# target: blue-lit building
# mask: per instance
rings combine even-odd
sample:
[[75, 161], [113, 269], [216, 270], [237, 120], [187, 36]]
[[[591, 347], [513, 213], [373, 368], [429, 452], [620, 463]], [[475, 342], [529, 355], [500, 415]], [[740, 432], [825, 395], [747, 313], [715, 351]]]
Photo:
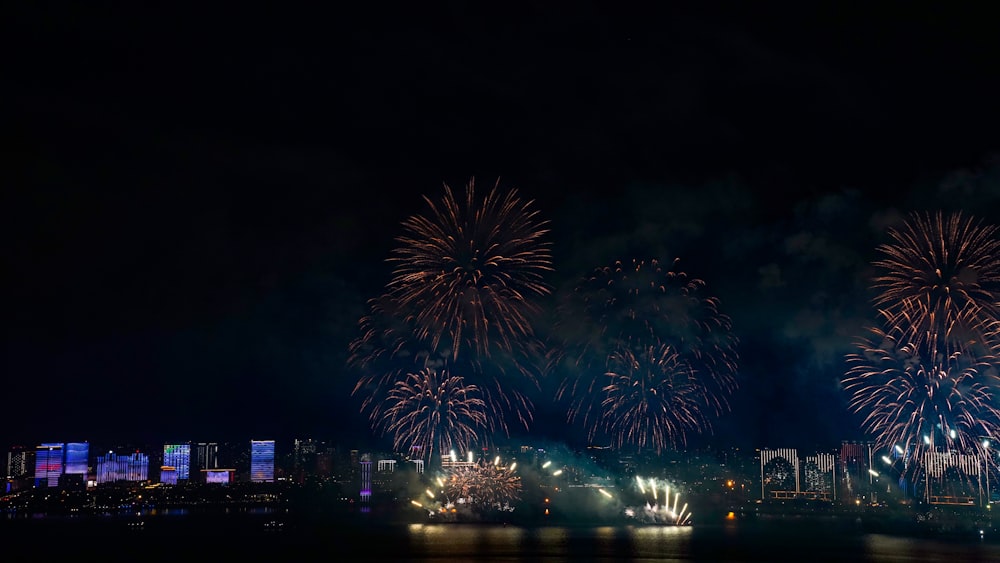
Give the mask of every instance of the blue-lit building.
[[251, 482], [273, 482], [275, 469], [275, 440], [251, 440], [251, 451], [250, 478]]
[[148, 479], [148, 467], [149, 463], [148, 456], [139, 452], [126, 455], [119, 455], [112, 452], [97, 457], [96, 481], [98, 485], [120, 481], [144, 481]]
[[64, 462], [64, 443], [44, 443], [36, 446], [35, 465], [35, 487], [57, 487], [59, 479], [63, 472]]
[[[171, 480], [171, 484], [175, 484], [179, 481], [185, 481], [189, 479], [191, 462], [191, 446], [189, 442], [184, 444], [168, 444], [164, 445], [162, 466], [165, 468], [173, 468], [172, 471], [161, 469], [161, 482], [166, 483]], [[166, 473], [170, 475], [163, 475]]]
[[82, 475], [84, 480], [86, 480], [89, 467], [89, 443], [85, 442], [71, 442], [65, 444], [64, 453], [64, 473], [68, 475]]

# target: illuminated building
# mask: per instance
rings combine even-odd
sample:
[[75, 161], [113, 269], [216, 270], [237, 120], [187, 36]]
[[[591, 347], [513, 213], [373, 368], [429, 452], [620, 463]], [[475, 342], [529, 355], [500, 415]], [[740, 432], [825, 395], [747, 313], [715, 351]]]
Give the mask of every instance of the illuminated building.
[[7, 452], [6, 477], [9, 479], [18, 479], [30, 475], [30, 470], [33, 466], [33, 459], [28, 449], [23, 446], [14, 446]]
[[10, 492], [30, 488], [34, 485], [34, 481], [35, 449], [24, 446], [16, 445], [11, 447], [7, 454], [6, 461], [6, 480], [4, 492]]
[[760, 455], [761, 499], [794, 497], [800, 490], [799, 461], [796, 448], [779, 448], [777, 449], [760, 449]]
[[330, 472], [329, 465], [329, 456], [326, 446], [323, 442], [311, 439], [294, 439], [292, 465], [292, 477], [297, 483], [302, 483], [307, 475], [322, 476], [329, 476]]
[[235, 470], [231, 468], [215, 468], [213, 469], [202, 469], [201, 471], [204, 477], [204, 482], [210, 484], [217, 484], [226, 485], [232, 483]]
[[160, 483], [170, 485], [176, 485], [178, 482], [178, 478], [176, 468], [172, 466], [163, 465], [160, 469]]
[[43, 443], [36, 447], [35, 464], [35, 486], [57, 487], [59, 478], [63, 474], [64, 447], [64, 443]]
[[925, 495], [925, 501], [929, 504], [972, 505], [977, 504], [981, 505], [989, 498], [985, 496], [988, 486], [984, 483], [983, 460], [980, 455], [962, 453], [955, 451], [925, 451], [923, 460]]
[[441, 454], [441, 465], [442, 469], [449, 470], [472, 467], [474, 464], [471, 453], [468, 460], [463, 460], [453, 452], [449, 454]]
[[275, 458], [275, 440], [251, 440], [250, 478], [251, 482], [274, 482]]
[[371, 462], [368, 454], [364, 454], [361, 459], [360, 463], [361, 471], [361, 481], [360, 498], [362, 503], [365, 504], [370, 501], [372, 492], [371, 475]]
[[210, 442], [197, 443], [197, 466], [199, 470], [210, 469], [214, 469], [219, 467], [219, 447], [218, 443]]
[[300, 469], [306, 466], [311, 466], [315, 461], [315, 457], [324, 447], [323, 443], [312, 439], [295, 439], [293, 450], [293, 468]]
[[840, 493], [837, 498], [849, 502], [856, 502], [871, 495], [874, 490], [874, 471], [878, 472], [873, 466], [874, 444], [866, 442], [852, 442], [844, 441], [841, 445], [839, 457], [839, 479]]
[[[189, 479], [190, 466], [191, 460], [191, 447], [189, 443], [182, 444], [164, 444], [162, 466], [173, 468], [173, 474], [167, 478], [175, 484], [179, 481], [185, 481]], [[161, 482], [166, 483], [162, 474], [163, 470], [161, 467]]]
[[65, 444], [64, 453], [64, 473], [72, 475], [81, 475], [85, 482], [88, 473], [89, 465], [89, 443], [85, 442], [71, 442]]
[[813, 493], [813, 498], [818, 498], [826, 500], [834, 500], [836, 496], [836, 463], [835, 456], [830, 453], [818, 453], [805, 457], [805, 462], [802, 468], [803, 474], [803, 493]]
[[137, 452], [125, 455], [119, 455], [109, 451], [106, 455], [97, 456], [96, 480], [98, 485], [106, 483], [112, 483], [120, 481], [138, 482], [147, 480], [149, 460], [147, 455]]

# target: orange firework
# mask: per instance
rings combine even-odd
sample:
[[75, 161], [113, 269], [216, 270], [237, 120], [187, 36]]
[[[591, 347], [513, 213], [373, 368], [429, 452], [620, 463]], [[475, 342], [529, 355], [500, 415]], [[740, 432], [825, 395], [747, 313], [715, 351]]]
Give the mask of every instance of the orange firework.
[[549, 244], [543, 240], [547, 232], [530, 203], [521, 200], [514, 189], [502, 193], [497, 186], [479, 199], [470, 180], [463, 200], [457, 200], [446, 184], [440, 203], [425, 197], [431, 213], [412, 216], [403, 222], [404, 233], [389, 259], [395, 266], [385, 294], [370, 302], [370, 313], [359, 321], [360, 334], [350, 345], [348, 365], [361, 373], [352, 394], [362, 397], [362, 411], [367, 411], [377, 426], [390, 404], [383, 399], [388, 391], [405, 373], [444, 366], [461, 371], [467, 383], [475, 384], [486, 407], [488, 429], [508, 431], [507, 419], [511, 415], [527, 429], [532, 418], [532, 407], [524, 383], [537, 386], [536, 372], [541, 345], [531, 325], [540, 308], [532, 301], [551, 292], [542, 275], [552, 270]]
[[909, 343], [901, 343], [893, 336], [907, 331], [870, 329], [870, 336], [858, 342], [858, 351], [847, 356], [849, 368], [843, 380], [843, 387], [849, 395], [849, 408], [863, 416], [863, 429], [874, 436], [877, 450], [907, 452], [906, 472], [915, 473], [922, 467], [925, 453], [936, 451], [984, 454], [982, 438], [1000, 436], [1000, 411], [994, 405], [995, 391], [1000, 380], [996, 369], [997, 357], [991, 354], [970, 355], [958, 353], [947, 355]]
[[996, 227], [983, 225], [975, 219], [956, 213], [948, 215], [939, 212], [935, 214], [913, 214], [902, 228], [889, 230], [893, 243], [878, 246], [883, 257], [873, 263], [881, 272], [873, 282], [879, 293], [874, 302], [887, 318], [889, 326], [900, 332], [895, 338], [904, 343], [924, 347], [928, 338], [937, 340], [933, 345], [947, 353], [957, 350], [967, 351], [981, 344], [1000, 314], [1000, 244]]
[[635, 351], [627, 346], [612, 354], [601, 395], [600, 413], [590, 426], [591, 438], [598, 429], [607, 433], [617, 448], [629, 444], [644, 448], [653, 448], [658, 454], [667, 449], [686, 444], [687, 432], [703, 432], [710, 429], [710, 417], [728, 409], [726, 397], [710, 390], [695, 371], [668, 345], [656, 343], [651, 345], [639, 345]]
[[889, 232], [893, 243], [878, 246], [883, 257], [873, 263], [880, 271], [874, 280], [879, 322], [858, 344], [858, 351], [847, 356], [849, 367], [842, 381], [852, 411], [863, 416], [863, 429], [873, 435], [879, 448], [906, 453], [906, 472], [917, 473], [924, 465], [924, 456], [933, 452], [984, 455], [982, 438], [996, 436], [1000, 428], [1000, 411], [994, 405], [998, 382], [998, 291], [1000, 287], [1000, 242], [996, 238], [998, 231], [960, 213], [912, 214], [906, 224]]
[[466, 385], [462, 377], [451, 375], [431, 369], [427, 369], [411, 374], [393, 386], [386, 399], [387, 407], [382, 421], [385, 431], [393, 435], [393, 444], [397, 451], [415, 451], [421, 458], [430, 461], [434, 454], [454, 449], [467, 450], [478, 438], [478, 431], [484, 428], [486, 423], [485, 405], [476, 386]]
[[494, 346], [509, 353], [521, 339], [534, 337], [531, 319], [538, 309], [531, 299], [549, 294], [550, 289], [542, 277], [553, 268], [549, 245], [544, 239], [548, 231], [530, 202], [522, 201], [513, 189], [501, 194], [499, 183], [480, 200], [476, 196], [474, 181], [470, 179], [462, 201], [455, 198], [450, 187], [445, 184], [443, 197], [437, 204], [425, 196], [431, 214], [411, 216], [402, 223], [406, 234], [397, 238], [399, 245], [390, 259], [396, 266], [388, 286], [392, 295], [412, 313], [417, 337], [430, 342], [432, 348], [446, 347], [455, 359], [462, 353], [489, 355]]
[[[549, 369], [569, 371], [556, 393], [557, 400], [569, 400], [568, 418], [572, 421], [579, 417], [592, 432], [603, 427], [619, 442], [662, 449], [670, 444], [684, 443], [686, 432], [710, 432], [709, 419], [729, 409], [727, 397], [736, 389], [737, 342], [729, 317], [720, 312], [718, 299], [702, 295], [704, 282], [675, 269], [664, 268], [657, 260], [632, 260], [593, 270], [571, 293], [561, 295], [554, 343], [549, 352]], [[634, 413], [627, 412], [629, 403], [638, 408], [652, 408], [644, 416], [654, 416], [653, 404], [665, 405], [674, 402], [672, 408], [683, 404], [684, 409], [661, 417], [655, 429]], [[632, 387], [643, 381], [651, 388]]]
[[513, 510], [511, 505], [519, 501], [522, 488], [521, 479], [514, 472], [513, 468], [495, 463], [489, 463], [481, 459], [478, 463], [452, 470], [445, 483], [445, 494], [454, 501], [461, 499], [462, 503], [477, 511], [498, 510]]

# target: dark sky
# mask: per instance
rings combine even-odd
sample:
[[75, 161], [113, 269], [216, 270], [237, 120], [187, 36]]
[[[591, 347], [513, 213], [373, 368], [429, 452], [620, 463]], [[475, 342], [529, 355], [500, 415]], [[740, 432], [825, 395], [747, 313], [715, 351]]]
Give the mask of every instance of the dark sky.
[[[3, 226], [3, 443], [88, 439], [92, 442], [329, 437], [350, 446], [370, 434], [342, 365], [366, 300], [379, 294], [390, 276], [386, 261], [403, 218], [425, 210], [421, 195], [439, 196], [443, 182], [460, 188], [470, 177], [519, 189], [551, 223], [556, 287], [616, 258], [676, 258], [721, 301], [741, 342], [740, 389], [712, 439], [749, 447], [826, 446], [859, 434], [837, 383], [853, 340], [870, 320], [869, 265], [888, 225], [912, 210], [962, 209], [1000, 224], [999, 38], [992, 18], [973, 7], [887, 3], [862, 9], [841, 3], [672, 3], [674, 10], [613, 7], [611, 3], [506, 3], [474, 8], [454, 2], [382, 4], [321, 10], [192, 10], [25, 3], [6, 11]], [[559, 439], [561, 417], [540, 405], [537, 435]]]

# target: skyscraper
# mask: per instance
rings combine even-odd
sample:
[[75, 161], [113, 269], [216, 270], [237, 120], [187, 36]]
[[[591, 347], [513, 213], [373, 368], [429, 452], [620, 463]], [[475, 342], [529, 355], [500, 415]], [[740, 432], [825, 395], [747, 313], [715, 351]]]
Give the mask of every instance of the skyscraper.
[[203, 442], [197, 444], [197, 466], [199, 470], [212, 469], [220, 468], [219, 459], [219, 447], [218, 443], [212, 442]]
[[137, 451], [131, 454], [119, 455], [109, 451], [106, 455], [97, 456], [97, 467], [96, 472], [97, 484], [112, 483], [118, 481], [144, 481], [148, 479], [148, 467], [149, 463], [148, 456]]
[[29, 488], [33, 485], [33, 480], [35, 460], [35, 449], [20, 445], [13, 445], [7, 453], [6, 462], [6, 480], [4, 492], [9, 492]]
[[30, 469], [34, 467], [27, 447], [15, 445], [11, 447], [7, 454], [6, 475], [7, 479], [16, 479], [21, 478], [30, 474]]
[[74, 475], [82, 475], [85, 482], [89, 467], [89, 442], [70, 442], [65, 445], [65, 462], [64, 473]]
[[64, 447], [64, 443], [43, 443], [36, 447], [35, 470], [35, 486], [57, 487], [59, 478], [63, 471], [64, 455], [63, 451]]
[[252, 482], [274, 482], [275, 457], [275, 440], [251, 440], [251, 473], [250, 477]]
[[[173, 467], [172, 475], [167, 478], [174, 482], [189, 479], [191, 459], [191, 446], [189, 442], [182, 444], [168, 444], [164, 445], [162, 466], [167, 467]], [[163, 472], [161, 469], [161, 482], [164, 482]]]

